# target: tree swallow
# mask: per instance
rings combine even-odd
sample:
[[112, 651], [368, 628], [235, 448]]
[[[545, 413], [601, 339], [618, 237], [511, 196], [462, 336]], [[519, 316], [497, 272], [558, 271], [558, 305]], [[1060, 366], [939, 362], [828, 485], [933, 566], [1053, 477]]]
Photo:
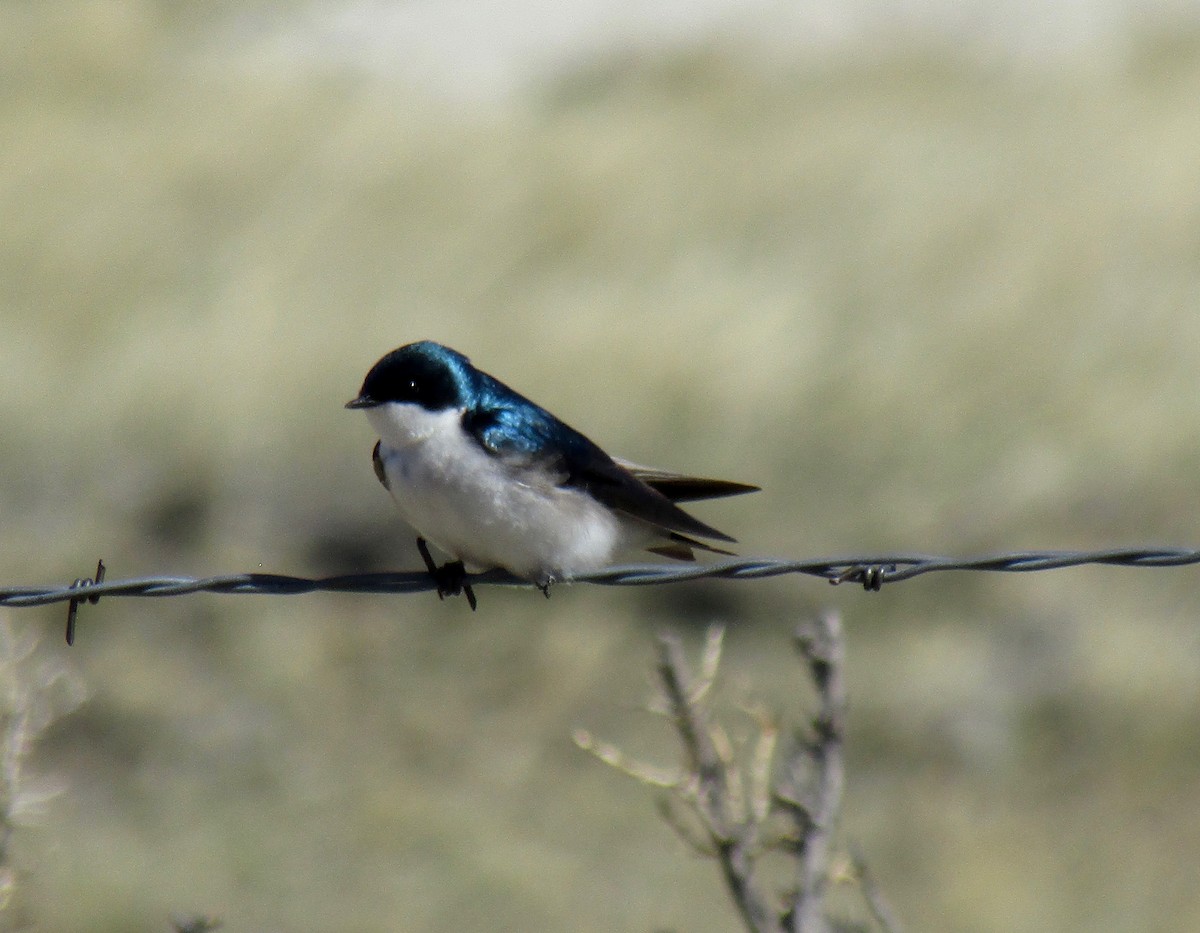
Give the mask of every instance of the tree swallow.
[[[374, 471], [407, 522], [418, 532], [417, 545], [443, 596], [464, 588], [473, 609], [476, 601], [464, 579], [465, 572], [501, 568], [540, 587], [547, 594], [551, 583], [603, 569], [622, 551], [640, 547], [671, 558], [692, 561], [694, 548], [722, 554], [732, 553], [697, 539], [733, 542], [733, 538], [690, 516], [675, 503], [754, 492], [758, 487], [735, 482], [699, 478], [640, 466], [612, 457], [579, 432], [495, 378], [473, 367], [467, 357], [435, 342], [423, 341], [400, 347], [380, 359], [369, 371], [358, 395], [345, 407], [364, 410], [379, 439], [373, 450]], [[425, 545], [426, 537], [455, 560], [437, 569]]]

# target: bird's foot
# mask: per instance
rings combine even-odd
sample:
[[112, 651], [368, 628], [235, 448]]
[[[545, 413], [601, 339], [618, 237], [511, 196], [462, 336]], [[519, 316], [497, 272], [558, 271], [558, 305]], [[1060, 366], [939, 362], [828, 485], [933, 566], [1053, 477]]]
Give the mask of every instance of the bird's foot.
[[534, 582], [536, 588], [540, 590], [546, 599], [550, 599], [550, 591], [552, 586], [557, 582], [555, 577], [550, 576]]
[[417, 546], [428, 571], [435, 583], [440, 601], [448, 596], [465, 595], [472, 611], [476, 611], [477, 601], [470, 584], [466, 580], [466, 570], [462, 561], [448, 562], [438, 567], [432, 557], [424, 538], [417, 537]]

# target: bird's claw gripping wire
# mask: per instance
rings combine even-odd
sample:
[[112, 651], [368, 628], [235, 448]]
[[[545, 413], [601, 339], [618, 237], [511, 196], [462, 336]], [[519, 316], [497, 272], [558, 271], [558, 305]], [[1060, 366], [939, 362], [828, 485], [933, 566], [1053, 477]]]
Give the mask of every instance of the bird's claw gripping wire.
[[[69, 600], [65, 635], [68, 646], [73, 645], [75, 637], [76, 621], [79, 604], [85, 599], [92, 605], [98, 604], [99, 596], [77, 597]], [[71, 585], [71, 590], [82, 589], [102, 583], [105, 577], [106, 569], [102, 559], [97, 562], [96, 572], [93, 578], [77, 578]]]
[[477, 601], [470, 584], [466, 579], [466, 570], [462, 561], [449, 562], [438, 567], [431, 555], [424, 537], [417, 537], [417, 547], [429, 573], [435, 582], [440, 600], [448, 596], [464, 594], [472, 611], [476, 611]]

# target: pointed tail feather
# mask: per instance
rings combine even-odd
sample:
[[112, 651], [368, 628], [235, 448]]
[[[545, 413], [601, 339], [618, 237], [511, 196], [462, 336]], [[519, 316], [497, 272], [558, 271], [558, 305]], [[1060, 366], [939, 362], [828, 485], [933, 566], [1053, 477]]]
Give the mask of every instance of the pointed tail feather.
[[736, 556], [734, 552], [719, 548], [675, 532], [671, 532], [669, 543], [647, 548], [649, 552], [684, 561], [695, 561], [695, 555], [692, 549], [699, 549], [708, 552], [726, 556]]
[[759, 486], [731, 481], [691, 476], [637, 464], [618, 458], [613, 458], [617, 463], [642, 481], [674, 502], [684, 502], [746, 494], [760, 490]]

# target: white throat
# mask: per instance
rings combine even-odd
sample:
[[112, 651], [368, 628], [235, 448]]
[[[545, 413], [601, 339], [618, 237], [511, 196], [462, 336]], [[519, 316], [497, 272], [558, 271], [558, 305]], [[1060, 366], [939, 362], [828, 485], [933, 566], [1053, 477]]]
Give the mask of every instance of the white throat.
[[379, 454], [392, 496], [405, 520], [421, 535], [475, 570], [501, 566], [524, 578], [544, 582], [594, 570], [609, 564], [617, 550], [648, 537], [645, 530], [620, 518], [583, 491], [559, 486], [553, 476], [535, 467], [525, 468], [486, 451], [462, 428], [462, 408], [431, 412], [412, 403], [390, 403], [366, 410], [366, 414], [381, 440]]
[[448, 409], [432, 412], [414, 403], [389, 402], [366, 410], [366, 414], [369, 422], [386, 447], [402, 450], [423, 442], [437, 435], [459, 430], [464, 409]]

